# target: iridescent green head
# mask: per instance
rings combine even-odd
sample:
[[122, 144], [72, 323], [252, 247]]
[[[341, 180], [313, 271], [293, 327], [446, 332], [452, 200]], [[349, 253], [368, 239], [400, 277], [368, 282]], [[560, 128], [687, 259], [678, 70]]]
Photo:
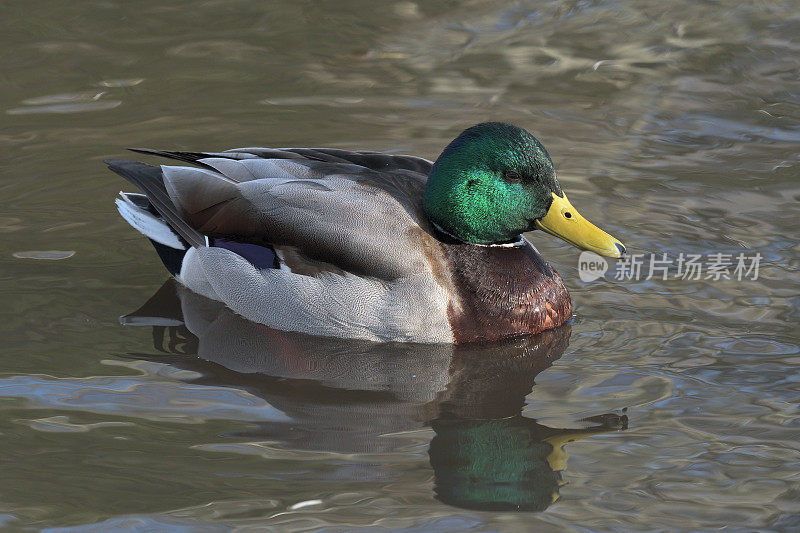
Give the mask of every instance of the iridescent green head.
[[583, 219], [568, 201], [558, 182], [553, 164], [544, 146], [526, 130], [504, 123], [490, 122], [476, 125], [467, 129], [448, 145], [436, 161], [429, 176], [424, 197], [424, 208], [429, 220], [441, 230], [464, 242], [485, 245], [510, 243], [518, 240], [521, 233], [541, 228], [578, 247], [592, 250], [603, 255], [618, 257], [626, 250], [620, 242]]
[[545, 216], [552, 200], [552, 193], [563, 196], [550, 156], [540, 142], [526, 130], [505, 123], [491, 122], [470, 127], [449, 144], [437, 160], [428, 179], [424, 201], [425, 210], [430, 220], [441, 229], [462, 241], [479, 244], [498, 244], [516, 240], [521, 233], [533, 229], [532, 221]]

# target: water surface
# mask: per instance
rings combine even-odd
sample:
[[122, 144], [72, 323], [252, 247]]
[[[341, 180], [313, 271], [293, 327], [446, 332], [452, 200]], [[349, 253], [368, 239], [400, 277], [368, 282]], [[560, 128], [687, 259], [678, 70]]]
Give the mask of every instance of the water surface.
[[[352, 530], [376, 528], [421, 531], [678, 530], [785, 531], [800, 528], [799, 313], [800, 138], [799, 14], [793, 2], [660, 2], [644, 0], [583, 2], [359, 2], [328, 2], [10, 2], [1, 6], [0, 107], [0, 303], [0, 524], [10, 529], [72, 527], [82, 531], [123, 525], [132, 530]], [[462, 349], [327, 341], [258, 328], [214, 305], [162, 283], [168, 278], [148, 243], [116, 215], [112, 197], [125, 185], [99, 162], [131, 146], [212, 151], [240, 146], [326, 146], [383, 150], [433, 157], [463, 128], [486, 119], [512, 122], [531, 130], [547, 146], [571, 200], [585, 215], [641, 253], [762, 254], [758, 280], [616, 280], [612, 268], [601, 281], [579, 281], [576, 250], [543, 234], [531, 236], [539, 250], [561, 272], [573, 297], [575, 317], [571, 325], [533, 339]]]

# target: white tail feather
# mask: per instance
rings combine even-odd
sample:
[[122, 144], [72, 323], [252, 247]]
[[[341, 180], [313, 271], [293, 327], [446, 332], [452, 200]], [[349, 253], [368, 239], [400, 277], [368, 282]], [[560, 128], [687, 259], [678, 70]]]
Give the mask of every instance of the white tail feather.
[[187, 249], [172, 229], [162, 220], [151, 213], [135, 205], [128, 197], [126, 193], [120, 191], [120, 198], [115, 200], [120, 215], [134, 228], [149, 238], [166, 246], [181, 250]]

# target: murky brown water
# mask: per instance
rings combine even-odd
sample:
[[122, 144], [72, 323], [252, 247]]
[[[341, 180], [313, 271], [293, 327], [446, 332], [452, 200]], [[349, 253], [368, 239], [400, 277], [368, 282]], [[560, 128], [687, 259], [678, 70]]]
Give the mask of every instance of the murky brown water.
[[[623, 530], [797, 530], [800, 526], [799, 236], [800, 12], [794, 2], [338, 2], [74, 2], [27, 1], [0, 5], [0, 147], [0, 524], [10, 529], [71, 526], [83, 531], [124, 524], [130, 530], [354, 530], [377, 527], [414, 531]], [[579, 281], [576, 250], [541, 234], [532, 236], [541, 252], [561, 271], [574, 298], [575, 323], [542, 337], [482, 348], [379, 346], [281, 334], [247, 323], [208, 302], [166, 286], [148, 306], [119, 323], [154, 295], [167, 277], [149, 244], [116, 215], [112, 198], [124, 185], [99, 162], [129, 146], [213, 150], [241, 146], [328, 146], [399, 151], [432, 157], [464, 127], [485, 120], [511, 121], [534, 132], [547, 145], [574, 205], [638, 252], [762, 254], [758, 280], [616, 280], [613, 265], [602, 281]]]

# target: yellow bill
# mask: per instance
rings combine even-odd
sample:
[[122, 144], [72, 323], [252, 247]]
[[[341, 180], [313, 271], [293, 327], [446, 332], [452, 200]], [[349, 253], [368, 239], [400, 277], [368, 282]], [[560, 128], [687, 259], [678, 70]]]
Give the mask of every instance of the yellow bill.
[[546, 215], [535, 223], [539, 228], [581, 249], [589, 250], [603, 256], [619, 258], [626, 252], [625, 246], [617, 239], [595, 226], [580, 215], [571, 204], [565, 194], [562, 198], [552, 192], [553, 201]]

